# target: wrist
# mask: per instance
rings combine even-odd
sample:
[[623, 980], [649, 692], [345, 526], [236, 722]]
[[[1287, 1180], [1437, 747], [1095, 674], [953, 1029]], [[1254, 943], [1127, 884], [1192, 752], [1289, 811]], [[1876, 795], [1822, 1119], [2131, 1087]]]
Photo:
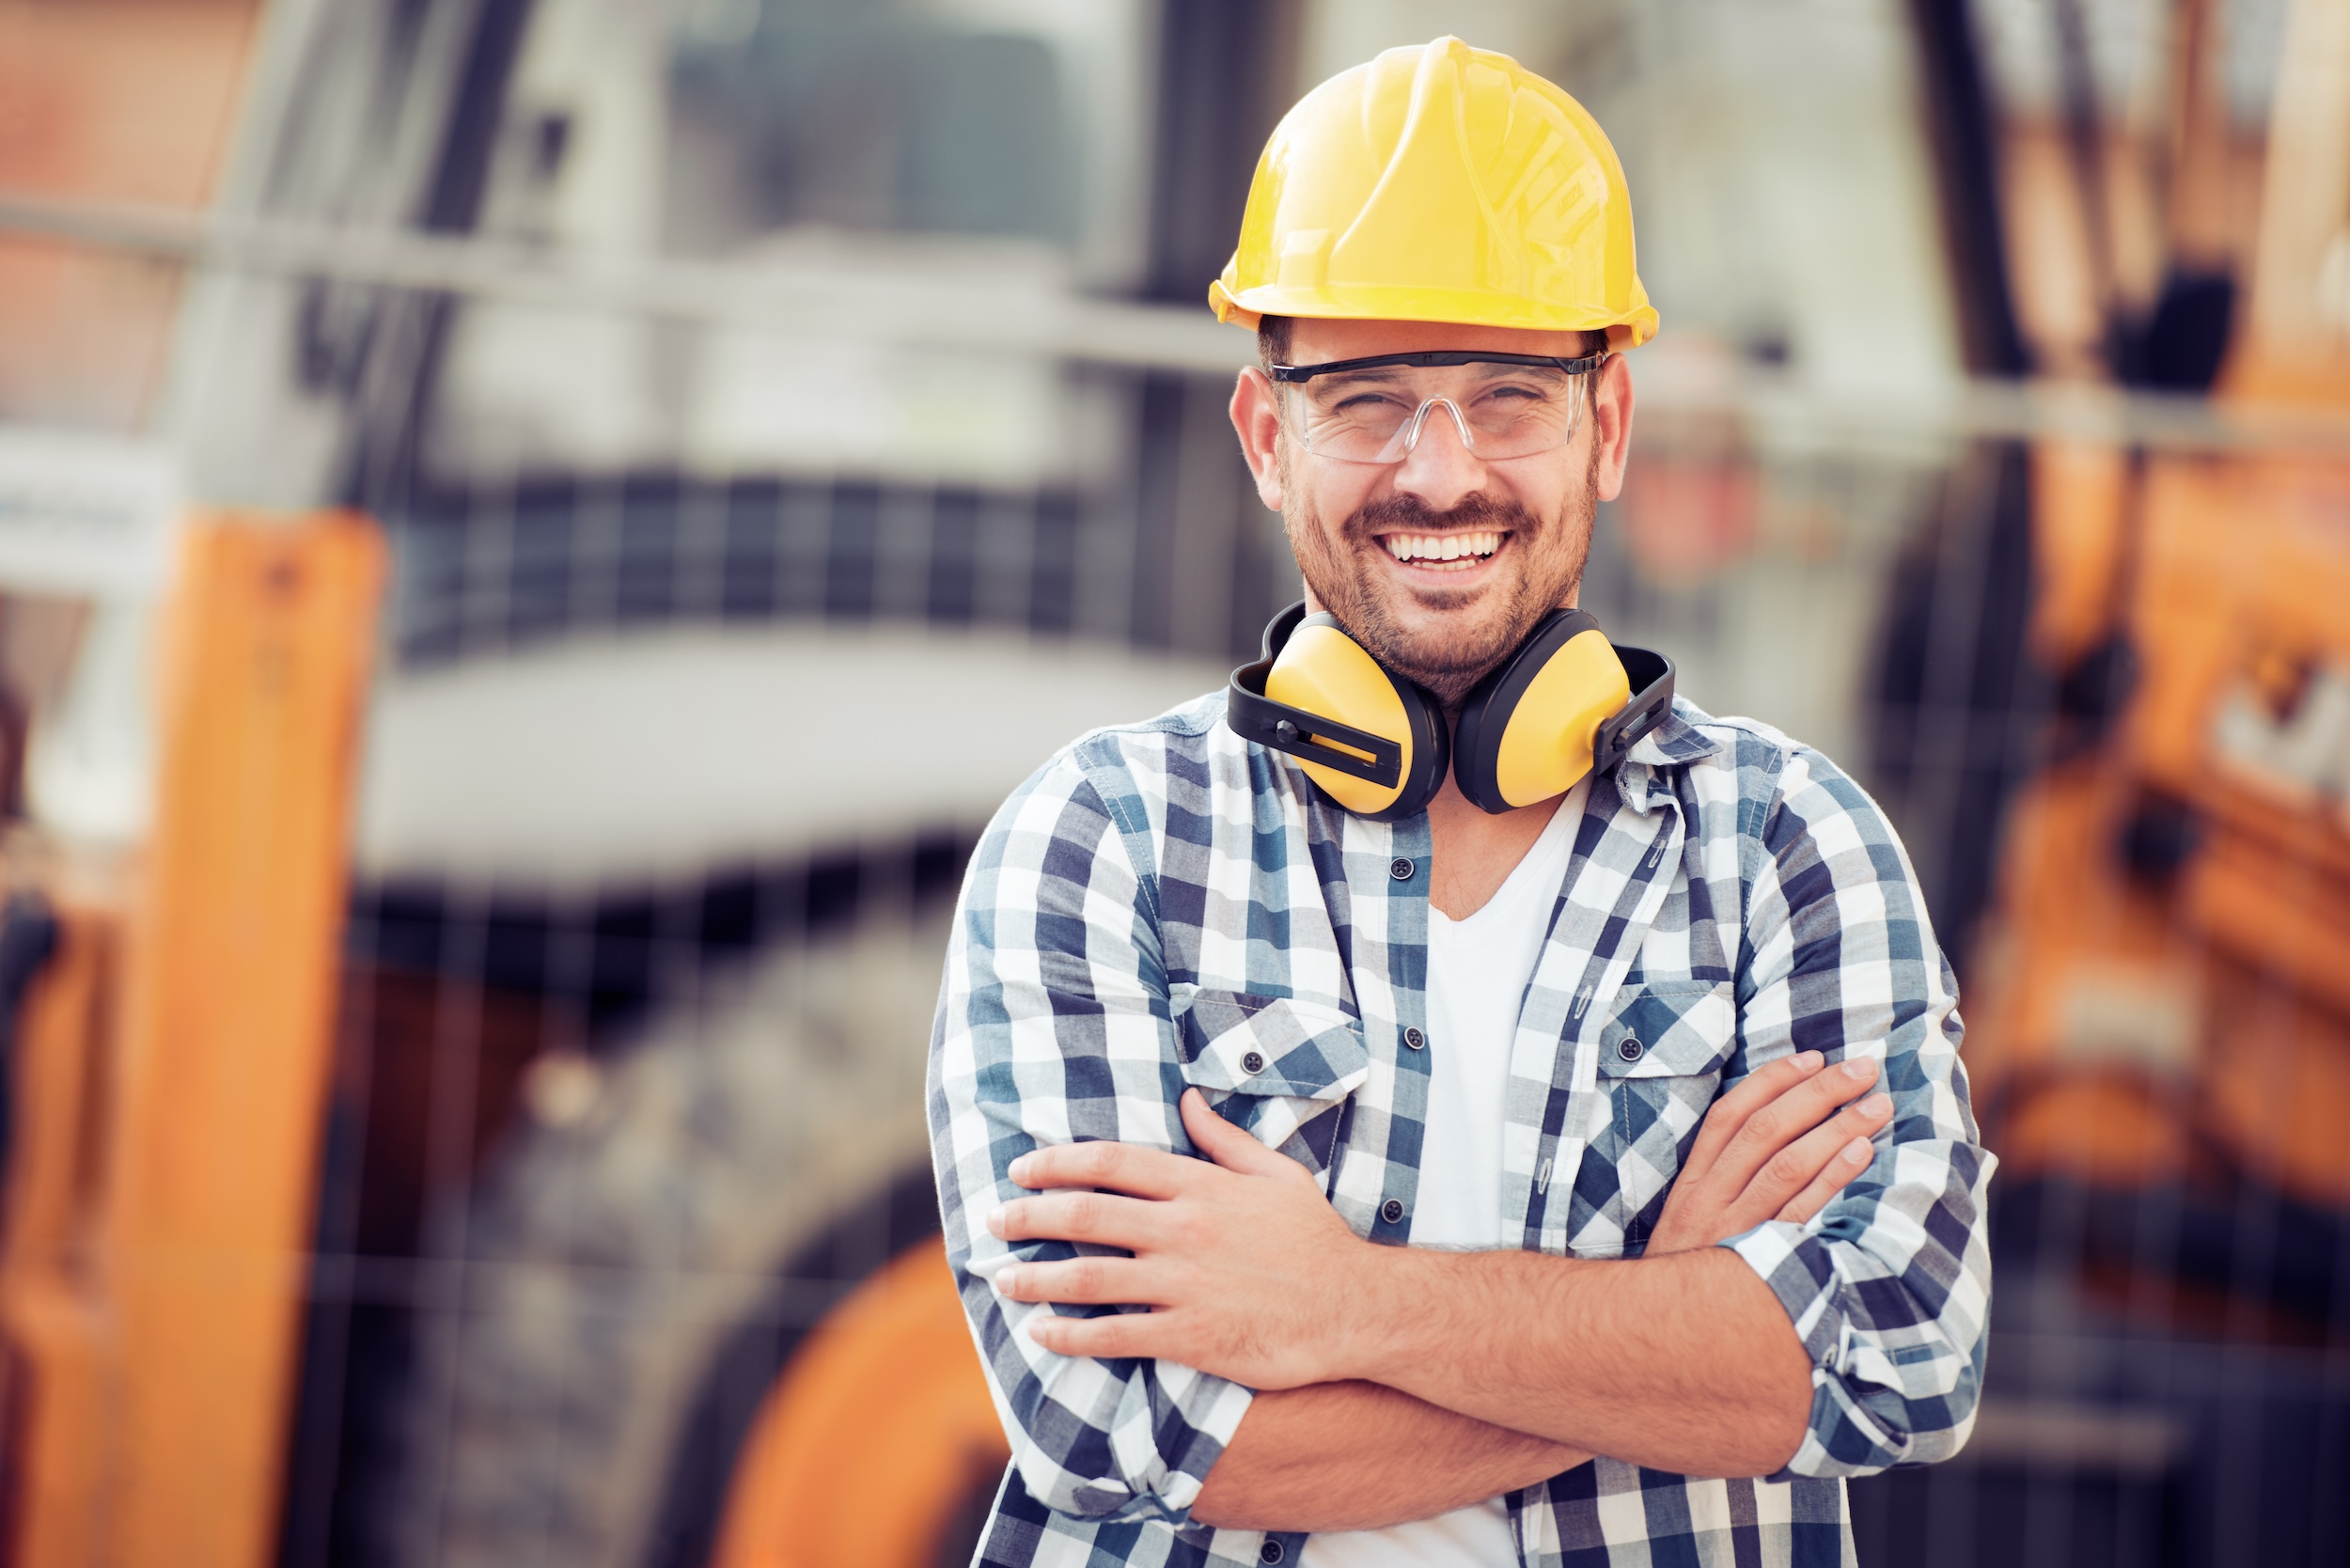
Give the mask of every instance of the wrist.
[[1358, 1244], [1340, 1282], [1341, 1309], [1333, 1320], [1341, 1326], [1332, 1347], [1337, 1363], [1330, 1375], [1333, 1380], [1358, 1380], [1400, 1388], [1399, 1371], [1418, 1359], [1431, 1317], [1440, 1313], [1441, 1282], [1435, 1276], [1457, 1255], [1365, 1242]]

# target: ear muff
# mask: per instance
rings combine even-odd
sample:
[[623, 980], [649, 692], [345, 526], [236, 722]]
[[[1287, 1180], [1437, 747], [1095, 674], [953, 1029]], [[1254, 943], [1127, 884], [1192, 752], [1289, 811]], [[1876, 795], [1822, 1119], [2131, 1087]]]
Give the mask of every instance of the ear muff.
[[1227, 723], [1244, 738], [1296, 758], [1311, 780], [1346, 810], [1377, 821], [1393, 821], [1421, 811], [1441, 787], [1449, 761], [1449, 736], [1438, 704], [1427, 690], [1386, 670], [1326, 613], [1307, 615], [1302, 602], [1280, 613], [1266, 629], [1261, 660], [1234, 671], [1228, 687]]
[[1651, 651], [1612, 646], [1593, 617], [1580, 610], [1554, 610], [1509, 659], [1480, 681], [1465, 700], [1455, 729], [1454, 775], [1465, 797], [1494, 814], [1553, 797], [1572, 788], [1588, 774], [1611, 768], [1670, 711], [1673, 671], [1669, 661]]

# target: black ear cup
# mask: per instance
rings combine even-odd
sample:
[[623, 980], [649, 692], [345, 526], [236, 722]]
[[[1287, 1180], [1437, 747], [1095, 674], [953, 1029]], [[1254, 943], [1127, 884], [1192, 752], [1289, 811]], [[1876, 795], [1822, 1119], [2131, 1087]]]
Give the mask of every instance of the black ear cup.
[[1266, 629], [1261, 660], [1234, 671], [1228, 687], [1227, 723], [1246, 739], [1296, 758], [1314, 783], [1344, 808], [1373, 821], [1393, 821], [1420, 812], [1440, 790], [1449, 763], [1450, 737], [1439, 705], [1427, 690], [1385, 669], [1327, 614], [1308, 615], [1302, 601], [1278, 614]]

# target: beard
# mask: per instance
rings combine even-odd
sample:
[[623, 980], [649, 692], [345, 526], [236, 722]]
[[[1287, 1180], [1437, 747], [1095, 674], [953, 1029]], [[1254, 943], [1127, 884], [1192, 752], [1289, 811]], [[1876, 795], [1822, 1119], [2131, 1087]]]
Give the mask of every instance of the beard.
[[[1595, 510], [1596, 451], [1586, 482], [1573, 493], [1559, 515], [1544, 522], [1520, 505], [1477, 492], [1441, 513], [1410, 495], [1390, 495], [1363, 507], [1332, 530], [1314, 516], [1291, 520], [1287, 532], [1305, 580], [1321, 604], [1385, 667], [1427, 688], [1449, 713], [1454, 713], [1476, 683], [1508, 658], [1550, 610], [1564, 605], [1576, 589], [1586, 564]], [[1403, 588], [1365, 568], [1364, 554], [1387, 555], [1376, 535], [1396, 532], [1444, 532], [1457, 529], [1496, 529], [1509, 533], [1503, 548], [1518, 561], [1514, 578], [1481, 588], [1448, 592], [1443, 587]], [[1403, 613], [1407, 608], [1438, 615], [1434, 628], [1412, 625]]]

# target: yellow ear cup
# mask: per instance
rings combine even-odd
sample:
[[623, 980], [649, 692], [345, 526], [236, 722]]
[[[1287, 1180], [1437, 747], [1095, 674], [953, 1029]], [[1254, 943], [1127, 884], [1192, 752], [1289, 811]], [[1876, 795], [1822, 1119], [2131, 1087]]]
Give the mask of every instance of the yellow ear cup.
[[1294, 758], [1319, 791], [1345, 810], [1378, 821], [1398, 821], [1422, 811], [1441, 789], [1449, 768], [1450, 738], [1438, 703], [1427, 690], [1385, 669], [1326, 613], [1308, 614], [1302, 601], [1277, 614], [1265, 629], [1262, 659], [1233, 671], [1226, 690], [1225, 723], [1246, 742]]
[[1630, 679], [1606, 635], [1595, 626], [1576, 633], [1542, 666], [1506, 719], [1495, 759], [1494, 781], [1501, 797], [1514, 808], [1551, 798], [1570, 789], [1591, 770], [1594, 736], [1601, 723], [1622, 709], [1631, 697]]
[[1632, 692], [1627, 669], [1592, 616], [1578, 609], [1552, 610], [1511, 656], [1480, 682], [1463, 702], [1454, 735], [1453, 776], [1465, 798], [1488, 812], [1501, 812], [1554, 797], [1575, 785], [1593, 766], [1595, 741], [1603, 725], [1623, 712]]
[[[1264, 680], [1264, 695], [1275, 701], [1397, 742], [1404, 750], [1402, 776], [1391, 788], [1351, 776], [1316, 763], [1299, 760], [1308, 776], [1342, 807], [1360, 815], [1374, 816], [1394, 806], [1415, 776], [1415, 732], [1402, 692], [1375, 660], [1325, 616], [1308, 617], [1290, 636]], [[1355, 752], [1368, 761], [1368, 753]]]

